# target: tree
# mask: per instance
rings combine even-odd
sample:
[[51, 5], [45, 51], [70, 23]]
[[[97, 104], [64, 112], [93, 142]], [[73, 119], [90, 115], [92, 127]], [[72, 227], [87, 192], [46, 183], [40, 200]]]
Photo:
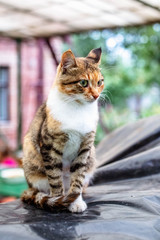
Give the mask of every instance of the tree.
[[[103, 133], [102, 128], [106, 127], [112, 129], [118, 125], [112, 126], [107, 119], [109, 119], [109, 114], [114, 115], [112, 110], [117, 111], [119, 115], [123, 115], [127, 108], [128, 101], [130, 98], [134, 98], [137, 104], [135, 110], [140, 118], [142, 112], [141, 101], [145, 94], [150, 94], [151, 89], [155, 87], [160, 89], [160, 24], [153, 24], [155, 25], [140, 27], [122, 28], [115, 30], [94, 31], [72, 36], [72, 45], [71, 47], [77, 56], [86, 56], [91, 49], [101, 47], [103, 53], [101, 63], [102, 71], [105, 81], [105, 97], [106, 99], [105, 104], [102, 104], [100, 109], [102, 117], [101, 130], [99, 127], [99, 132]], [[112, 119], [111, 124], [116, 119]], [[71, 46], [63, 46], [67, 48]], [[119, 121], [121, 125], [123, 122]]]

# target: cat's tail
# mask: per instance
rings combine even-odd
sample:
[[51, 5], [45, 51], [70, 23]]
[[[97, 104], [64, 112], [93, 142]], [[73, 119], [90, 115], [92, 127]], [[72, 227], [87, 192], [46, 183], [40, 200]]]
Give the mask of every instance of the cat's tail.
[[38, 208], [39, 208], [47, 210], [54, 212], [56, 211], [63, 210], [67, 209], [71, 203], [75, 201], [79, 196], [80, 194], [75, 193], [67, 195], [68, 196], [55, 197], [55, 198], [48, 195], [33, 188], [29, 188], [28, 190], [24, 191], [21, 197], [21, 200], [26, 203], [34, 205]]

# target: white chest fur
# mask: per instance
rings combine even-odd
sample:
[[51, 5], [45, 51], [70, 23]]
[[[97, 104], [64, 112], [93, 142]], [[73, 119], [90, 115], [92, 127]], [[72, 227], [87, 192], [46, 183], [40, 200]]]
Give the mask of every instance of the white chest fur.
[[96, 129], [96, 126], [98, 118], [98, 113], [97, 102], [82, 104], [82, 105], [72, 101], [65, 95], [61, 93], [55, 88], [50, 92], [47, 102], [47, 105], [54, 119], [58, 120], [61, 124], [62, 128], [62, 131], [66, 131], [71, 130], [78, 132], [83, 135]]
[[67, 131], [68, 136], [69, 138], [64, 148], [63, 155], [63, 163], [64, 167], [68, 167], [68, 166], [72, 160], [74, 160], [77, 155], [78, 151], [79, 150], [82, 139], [82, 135], [77, 132], [73, 131]]
[[58, 120], [61, 124], [62, 131], [67, 133], [69, 138], [64, 148], [63, 155], [63, 176], [65, 188], [66, 192], [68, 190], [70, 181], [70, 172], [69, 170], [71, 163], [76, 157], [82, 141], [82, 137], [86, 134], [92, 131], [95, 131], [98, 119], [98, 113], [97, 102], [90, 103], [86, 103], [81, 105], [77, 103], [72, 101], [71, 97], [66, 96], [61, 93], [56, 89], [52, 89], [50, 93], [47, 102], [47, 107], [49, 108], [50, 112], [54, 119]]

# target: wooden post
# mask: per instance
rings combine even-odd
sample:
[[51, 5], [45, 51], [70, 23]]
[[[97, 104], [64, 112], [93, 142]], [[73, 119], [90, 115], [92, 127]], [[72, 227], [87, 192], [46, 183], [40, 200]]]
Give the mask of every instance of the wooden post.
[[48, 38], [46, 38], [45, 41], [51, 53], [53, 59], [57, 67], [59, 64], [59, 63], [57, 59], [54, 51], [50, 42], [50, 39]]
[[21, 79], [22, 81], [21, 76], [21, 39], [17, 39], [16, 41], [17, 45], [17, 150], [21, 150], [22, 148], [21, 138], [22, 136], [22, 109], [21, 92]]
[[42, 39], [38, 39], [37, 41], [38, 51], [38, 78], [36, 86], [37, 100], [37, 109], [43, 102], [43, 76], [44, 78], [43, 69], [43, 49], [44, 41]]

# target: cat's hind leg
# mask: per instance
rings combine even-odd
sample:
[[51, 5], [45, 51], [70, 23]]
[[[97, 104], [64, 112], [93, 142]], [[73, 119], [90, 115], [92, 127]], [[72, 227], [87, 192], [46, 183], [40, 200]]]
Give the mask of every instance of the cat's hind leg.
[[39, 207], [43, 204], [41, 203], [44, 197], [49, 197], [49, 184], [47, 178], [43, 177], [39, 174], [38, 173], [36, 174], [31, 174], [28, 176], [29, 180], [28, 181], [29, 189], [25, 190], [22, 195], [21, 198], [22, 201], [29, 204], [33, 204], [39, 206]]
[[[29, 189], [25, 190], [22, 195], [21, 198], [21, 199], [23, 202], [37, 206], [39, 208], [46, 209], [50, 209], [54, 207], [56, 204], [56, 206], [61, 205], [60, 202], [61, 202], [60, 199], [62, 198], [53, 197], [50, 192], [50, 188], [49, 183], [47, 177], [43, 174], [37, 171], [38, 172], [34, 173], [30, 171], [32, 173], [28, 175], [27, 174], [27, 179], [29, 187]], [[59, 202], [58, 200], [59, 198]]]
[[35, 197], [39, 191], [37, 189], [33, 188], [29, 188], [23, 192], [21, 196], [21, 200], [26, 203], [31, 204], [29, 203], [34, 203]]
[[55, 211], [55, 209], [62, 208], [63, 206], [63, 197], [53, 197], [48, 194], [41, 192], [34, 188], [30, 188], [26, 190], [25, 190], [22, 195], [21, 198], [22, 201], [28, 204], [30, 204], [34, 205], [39, 208], [48, 210], [53, 211]]

